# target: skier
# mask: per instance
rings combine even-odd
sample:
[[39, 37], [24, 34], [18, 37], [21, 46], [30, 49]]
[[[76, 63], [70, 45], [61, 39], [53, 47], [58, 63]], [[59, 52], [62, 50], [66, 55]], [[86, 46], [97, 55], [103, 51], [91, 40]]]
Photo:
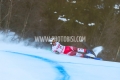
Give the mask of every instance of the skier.
[[93, 57], [88, 56], [85, 54], [91, 53], [92, 54], [90, 51], [90, 50], [83, 48], [79, 48], [72, 46], [64, 46], [60, 44], [60, 43], [55, 40], [55, 38], [52, 38], [48, 40], [48, 43], [49, 41], [52, 46], [52, 51], [56, 53], [70, 55], [71, 56], [75, 56], [87, 58], [95, 58]]

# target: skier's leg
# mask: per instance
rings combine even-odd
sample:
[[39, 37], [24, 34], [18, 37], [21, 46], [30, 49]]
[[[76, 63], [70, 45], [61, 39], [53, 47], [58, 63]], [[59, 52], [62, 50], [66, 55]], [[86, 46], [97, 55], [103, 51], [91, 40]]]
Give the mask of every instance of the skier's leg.
[[69, 46], [65, 46], [65, 48], [63, 52], [65, 54], [67, 54], [72, 51], [70, 47]]
[[77, 47], [72, 46], [68, 46], [72, 49], [70, 50], [77, 52]]
[[73, 46], [65, 46], [64, 54], [65, 52], [65, 54], [72, 51], [75, 52], [77, 52], [77, 48]]
[[87, 49], [74, 47], [75, 46], [68, 46], [70, 47], [72, 51], [83, 53], [86, 53]]
[[72, 54], [74, 53], [75, 54], [76, 52], [76, 56], [79, 57], [84, 57], [85, 53], [86, 55], [87, 49], [74, 47], [75, 46], [70, 46], [70, 47], [72, 51], [71, 55]]
[[78, 53], [77, 51], [76, 56], [79, 57], [84, 57], [85, 54], [81, 53]]
[[73, 56], [77, 55], [76, 54], [76, 52], [74, 51], [70, 51], [68, 54], [68, 55]]
[[81, 56], [83, 55], [79, 53], [77, 54], [77, 53], [77, 49], [79, 48], [73, 46], [69, 46], [69, 47], [71, 51], [69, 53], [70, 56], [75, 56], [75, 55], [80, 56]]
[[81, 48], [77, 48], [77, 52], [84, 53], [88, 52], [87, 51], [87, 49]]

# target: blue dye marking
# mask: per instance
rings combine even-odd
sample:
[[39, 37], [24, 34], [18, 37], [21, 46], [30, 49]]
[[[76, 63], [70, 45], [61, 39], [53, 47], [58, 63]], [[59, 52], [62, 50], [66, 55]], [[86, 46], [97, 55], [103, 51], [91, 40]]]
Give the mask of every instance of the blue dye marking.
[[70, 77], [66, 71], [65, 70], [63, 66], [59, 64], [58, 63], [58, 62], [48, 59], [38, 56], [27, 54], [17, 52], [5, 51], [6, 52], [17, 54], [26, 56], [36, 58], [42, 60], [51, 64], [55, 66], [54, 68], [57, 69], [60, 74], [59, 73], [59, 78], [58, 76], [56, 80], [69, 80], [70, 78]]

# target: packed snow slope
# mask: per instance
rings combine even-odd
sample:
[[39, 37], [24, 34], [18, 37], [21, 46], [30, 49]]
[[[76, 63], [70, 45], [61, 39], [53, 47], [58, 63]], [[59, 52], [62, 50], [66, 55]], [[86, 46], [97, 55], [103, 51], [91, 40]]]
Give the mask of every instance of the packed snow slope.
[[0, 80], [120, 80], [119, 74], [120, 72], [120, 63], [114, 62], [102, 61], [98, 60], [88, 59], [76, 57], [64, 55], [60, 55], [52, 53], [50, 50], [42, 49], [37, 49], [33, 47], [26, 46], [25, 47], [23, 43], [15, 44], [16, 43], [11, 43], [2, 39], [3, 37], [0, 36], [1, 39], [0, 44]]

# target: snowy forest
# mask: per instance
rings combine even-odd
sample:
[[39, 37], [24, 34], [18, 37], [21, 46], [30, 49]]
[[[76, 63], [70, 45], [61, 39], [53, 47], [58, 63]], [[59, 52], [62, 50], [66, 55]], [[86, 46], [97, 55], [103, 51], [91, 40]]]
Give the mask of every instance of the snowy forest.
[[[115, 61], [120, 61], [120, 0], [0, 0], [0, 30], [4, 32], [5, 33], [9, 32], [9, 30], [16, 33], [16, 35], [19, 35], [19, 39], [23, 38], [26, 39], [30, 38], [29, 39], [30, 42], [34, 42], [34, 36], [61, 36], [86, 36], [86, 43], [88, 43], [92, 48], [96, 46], [102, 46], [105, 48], [99, 56], [103, 58], [104, 60]], [[62, 43], [60, 44], [67, 45], [72, 45], [78, 47], [85, 47], [84, 45], [80, 43], [74, 42], [70, 43], [68, 42], [66, 43]], [[45, 46], [50, 46], [49, 43], [45, 43]], [[36, 45], [40, 47], [42, 46], [38, 43]], [[61, 20], [60, 18], [64, 18], [66, 21]]]

